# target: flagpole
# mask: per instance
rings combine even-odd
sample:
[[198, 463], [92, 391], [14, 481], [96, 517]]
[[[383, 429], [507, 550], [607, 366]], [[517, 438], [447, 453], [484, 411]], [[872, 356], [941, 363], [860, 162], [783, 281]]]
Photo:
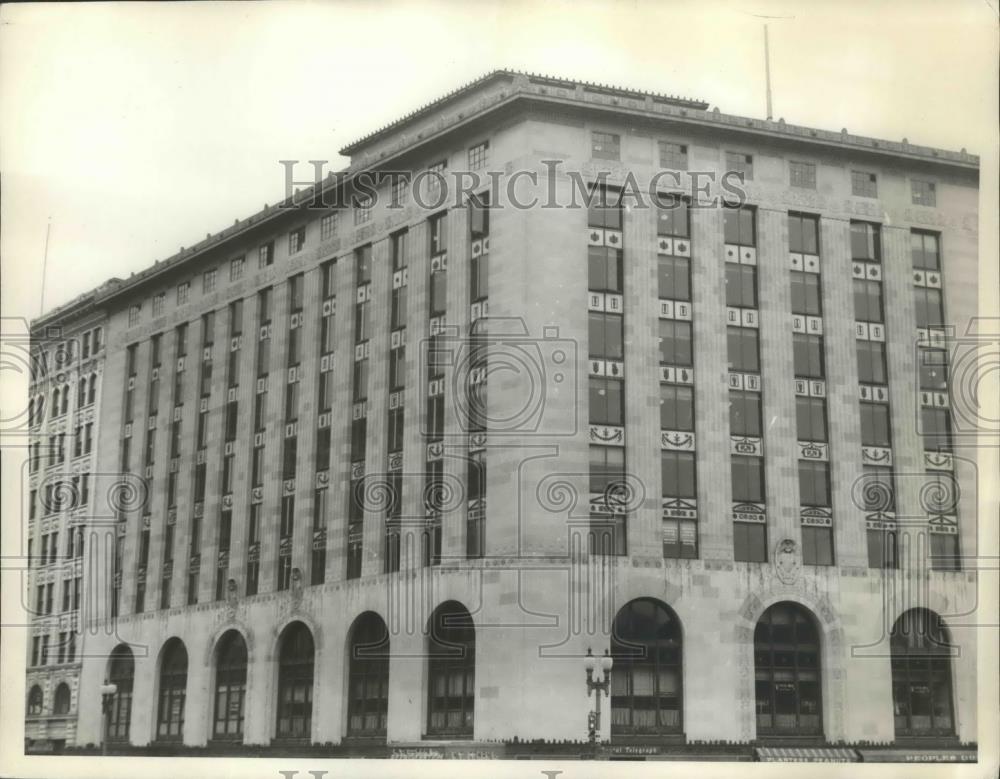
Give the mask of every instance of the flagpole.
[[764, 42], [765, 64], [766, 90], [766, 117], [769, 122], [773, 119], [770, 67], [769, 56], [769, 50], [768, 27], [766, 23], [764, 25]]

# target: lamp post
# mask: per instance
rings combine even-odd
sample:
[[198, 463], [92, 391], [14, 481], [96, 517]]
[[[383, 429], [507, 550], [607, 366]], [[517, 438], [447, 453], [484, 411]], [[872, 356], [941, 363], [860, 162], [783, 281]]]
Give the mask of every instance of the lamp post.
[[102, 755], [107, 755], [107, 745], [109, 733], [110, 715], [114, 697], [117, 691], [117, 685], [113, 683], [105, 683], [100, 686], [99, 690], [102, 697], [102, 721], [103, 725], [102, 742]]
[[595, 692], [595, 709], [588, 713], [588, 741], [594, 755], [598, 752], [600, 741], [601, 694], [609, 695], [613, 659], [606, 649], [599, 661], [604, 677], [599, 681], [594, 681], [594, 671], [598, 664], [598, 658], [594, 657], [589, 647], [584, 660], [588, 697]]

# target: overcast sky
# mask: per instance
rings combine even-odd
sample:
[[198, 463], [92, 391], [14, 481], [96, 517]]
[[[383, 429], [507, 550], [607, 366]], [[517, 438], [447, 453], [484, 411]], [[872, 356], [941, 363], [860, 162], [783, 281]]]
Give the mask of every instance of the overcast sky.
[[343, 145], [489, 70], [504, 67], [700, 98], [728, 113], [764, 117], [762, 14], [786, 18], [769, 19], [775, 116], [795, 123], [953, 149], [994, 155], [997, 109], [997, 0], [951, 0], [947, 2], [760, 2], [743, 3], [381, 3], [293, 3], [6, 5], [0, 7], [0, 166], [2, 178], [3, 315], [38, 315], [47, 219], [52, 222], [44, 306], [51, 308], [113, 276], [127, 276], [282, 197], [283, 175], [278, 159], [328, 159], [335, 169], [347, 163], [336, 154]]

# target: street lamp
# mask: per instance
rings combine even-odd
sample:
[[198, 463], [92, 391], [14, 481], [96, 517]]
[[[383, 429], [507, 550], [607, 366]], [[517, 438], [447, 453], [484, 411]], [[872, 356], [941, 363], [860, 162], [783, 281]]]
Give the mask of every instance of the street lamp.
[[117, 691], [117, 685], [113, 683], [106, 683], [99, 686], [99, 691], [102, 697], [102, 714], [103, 726], [102, 749], [102, 755], [107, 755], [107, 744], [109, 735], [110, 715], [114, 697]]
[[[588, 741], [595, 755], [598, 749], [599, 741], [601, 706], [601, 694], [609, 695], [613, 659], [606, 648], [603, 656], [599, 659], [593, 656], [592, 652], [589, 647], [584, 660], [588, 697], [593, 693], [596, 693], [595, 710], [588, 713]], [[599, 662], [603, 675], [603, 679], [599, 681], [594, 680], [594, 672]]]

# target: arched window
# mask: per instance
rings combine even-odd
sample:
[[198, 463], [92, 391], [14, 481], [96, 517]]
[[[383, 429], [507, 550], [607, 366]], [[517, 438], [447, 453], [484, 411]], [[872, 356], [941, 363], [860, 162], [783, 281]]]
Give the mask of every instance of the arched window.
[[88, 396], [87, 401], [89, 405], [95, 402], [96, 396], [97, 373], [91, 374], [88, 386]]
[[898, 618], [890, 635], [892, 683], [896, 736], [934, 735], [953, 735], [954, 729], [951, 672], [951, 647], [947, 629], [939, 615], [925, 609], [911, 609]]
[[428, 641], [428, 735], [472, 738], [474, 725], [475, 641], [475, 626], [469, 613], [460, 603], [449, 601], [439, 606], [431, 617]]
[[42, 714], [43, 704], [43, 693], [40, 686], [34, 685], [30, 690], [28, 697], [27, 708], [27, 713], [29, 716]]
[[389, 638], [387, 626], [380, 616], [372, 612], [366, 612], [355, 620], [350, 633], [348, 720], [348, 736], [384, 737], [386, 733], [389, 673]]
[[770, 607], [761, 617], [756, 627], [754, 641], [756, 692], [757, 736], [794, 734], [822, 736], [820, 652], [820, 639], [814, 618], [806, 608], [790, 602], [781, 602]]
[[309, 739], [311, 734], [311, 721], [314, 674], [314, 644], [312, 634], [302, 622], [294, 622], [286, 628], [280, 642], [277, 718], [277, 737], [288, 739]]
[[108, 741], [128, 741], [129, 734], [134, 675], [134, 661], [132, 652], [126, 645], [120, 644], [112, 652], [109, 661], [108, 682], [116, 685], [117, 689], [112, 701], [108, 727]]
[[86, 405], [87, 389], [87, 377], [80, 377], [78, 384], [78, 400], [77, 407], [81, 408]]
[[159, 699], [156, 736], [157, 740], [181, 740], [183, 735], [184, 711], [188, 660], [186, 650], [182, 641], [172, 637], [165, 645], [161, 655], [159, 686]]
[[44, 420], [45, 396], [40, 394], [37, 399], [37, 405], [35, 417], [35, 424], [41, 424]]
[[215, 711], [214, 717], [213, 738], [221, 740], [242, 740], [245, 711], [245, 701], [248, 658], [246, 644], [241, 634], [235, 630], [230, 630], [220, 640], [216, 655]]
[[54, 696], [54, 708], [53, 713], [56, 715], [65, 715], [69, 713], [71, 704], [71, 694], [69, 686], [65, 683], [60, 683], [56, 689]]
[[69, 397], [69, 384], [65, 384], [62, 388], [61, 406], [60, 410], [62, 415], [68, 413]]
[[59, 415], [60, 411], [60, 390], [58, 387], [53, 390], [52, 395], [52, 406], [53, 416]]
[[680, 623], [673, 611], [659, 600], [642, 598], [627, 603], [618, 613], [614, 621], [611, 640], [611, 653], [614, 659], [611, 690], [611, 735], [680, 733], [682, 729], [682, 639]]

